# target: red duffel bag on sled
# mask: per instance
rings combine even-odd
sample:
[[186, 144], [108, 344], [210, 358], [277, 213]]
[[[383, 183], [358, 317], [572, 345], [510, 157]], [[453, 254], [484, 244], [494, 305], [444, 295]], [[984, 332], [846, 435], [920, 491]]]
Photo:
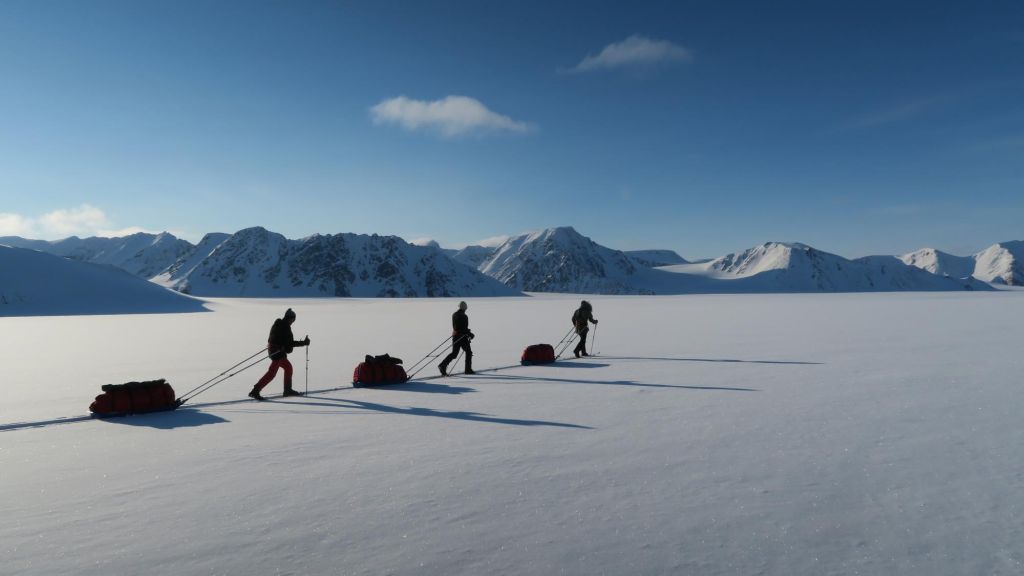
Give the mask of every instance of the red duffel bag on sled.
[[529, 346], [523, 351], [520, 364], [524, 365], [543, 364], [555, 362], [555, 357], [554, 348], [548, 344], [537, 344]]
[[403, 360], [385, 355], [378, 356], [366, 356], [365, 361], [358, 364], [353, 373], [353, 386], [358, 387], [366, 387], [404, 383], [409, 379], [401, 364]]
[[92, 414], [99, 417], [118, 416], [132, 414], [176, 409], [178, 406], [173, 388], [163, 379], [150, 381], [132, 382], [121, 384], [108, 384], [101, 387], [103, 393], [97, 396], [89, 408]]

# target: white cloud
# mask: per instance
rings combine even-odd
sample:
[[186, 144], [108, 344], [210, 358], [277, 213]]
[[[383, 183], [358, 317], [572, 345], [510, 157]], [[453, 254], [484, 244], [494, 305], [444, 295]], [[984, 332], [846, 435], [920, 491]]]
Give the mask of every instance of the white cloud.
[[588, 55], [570, 71], [578, 73], [602, 69], [609, 69], [642, 66], [650, 66], [663, 63], [692, 61], [693, 55], [692, 51], [684, 47], [665, 40], [657, 40], [638, 35], [633, 35], [620, 42], [613, 43], [605, 46], [598, 55]]
[[42, 234], [49, 237], [65, 237], [69, 236], [93, 233], [112, 225], [103, 211], [88, 204], [83, 204], [77, 208], [67, 209], [59, 209], [45, 214], [38, 219], [37, 226]]
[[54, 240], [74, 236], [91, 236], [114, 237], [125, 236], [139, 232], [151, 232], [140, 227], [134, 226], [117, 229], [112, 227], [112, 223], [103, 210], [88, 204], [83, 204], [75, 208], [54, 210], [37, 217], [32, 217], [11, 213], [0, 213], [0, 236], [19, 236], [34, 239]]
[[32, 221], [18, 214], [8, 213], [0, 213], [0, 236], [24, 236], [32, 233], [33, 227]]
[[451, 95], [439, 100], [431, 101], [416, 100], [403, 96], [384, 100], [372, 107], [370, 113], [375, 124], [396, 124], [409, 131], [424, 130], [434, 130], [446, 137], [452, 137], [481, 132], [502, 132], [525, 133], [534, 129], [531, 125], [494, 112], [479, 101], [471, 97]]

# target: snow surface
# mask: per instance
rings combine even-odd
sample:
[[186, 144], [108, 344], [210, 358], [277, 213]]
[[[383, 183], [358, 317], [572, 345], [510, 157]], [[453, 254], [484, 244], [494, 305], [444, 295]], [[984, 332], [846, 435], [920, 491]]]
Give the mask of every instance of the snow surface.
[[[375, 389], [343, 389], [362, 354], [390, 352], [412, 362], [446, 336], [455, 299], [391, 299], [216, 300], [207, 314], [23, 318], [0, 318], [6, 392], [0, 408], [0, 573], [26, 575], [195, 574], [518, 574], [1007, 575], [1024, 573], [1024, 429], [1021, 425], [1024, 322], [1024, 291], [1001, 292], [593, 297], [599, 357], [541, 367], [518, 367], [518, 355], [526, 344], [558, 341], [579, 298], [553, 295], [468, 300], [477, 367], [501, 370]], [[295, 334], [310, 334], [309, 397], [258, 403], [243, 399], [259, 372], [245, 372], [177, 411], [102, 421], [80, 417], [102, 383], [167, 377], [181, 393], [262, 347], [271, 322], [290, 305], [298, 312]], [[298, 388], [303, 388], [303, 350], [293, 355]], [[280, 391], [280, 375], [266, 392]]]
[[29, 249], [0, 246], [0, 317], [9, 316], [191, 312], [205, 311], [203, 302], [163, 288], [113, 266], [68, 259]]

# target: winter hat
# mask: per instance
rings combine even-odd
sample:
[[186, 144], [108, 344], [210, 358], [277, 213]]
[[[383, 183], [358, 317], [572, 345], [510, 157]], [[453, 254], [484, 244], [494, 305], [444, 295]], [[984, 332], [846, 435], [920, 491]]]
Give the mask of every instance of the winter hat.
[[467, 303], [464, 301], [460, 301], [458, 306], [459, 310], [466, 310], [468, 307]]
[[287, 309], [284, 315], [284, 319], [290, 319], [288, 318], [294, 319], [296, 316], [295, 312], [290, 308], [288, 309]]
[[581, 303], [581, 308], [588, 309], [588, 310], [591, 309], [591, 304], [585, 300], [584, 299]]

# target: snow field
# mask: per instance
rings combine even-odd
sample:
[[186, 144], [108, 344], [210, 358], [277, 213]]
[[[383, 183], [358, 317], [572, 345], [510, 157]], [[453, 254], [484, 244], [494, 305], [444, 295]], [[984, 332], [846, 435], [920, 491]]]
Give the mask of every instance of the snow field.
[[[260, 369], [237, 376], [175, 412], [101, 421], [53, 421], [83, 414], [102, 383], [166, 376], [181, 393], [260, 348], [273, 319], [291, 305], [298, 313], [295, 336], [311, 336], [310, 391], [345, 386], [362, 354], [390, 352], [412, 363], [444, 337], [456, 300], [214, 300], [206, 314], [1, 319], [7, 393], [0, 412], [0, 573], [26, 574], [1019, 574], [1024, 560], [1022, 399], [1019, 383], [1024, 292], [591, 297], [598, 320], [597, 347], [605, 356], [542, 367], [518, 367], [518, 355], [526, 344], [558, 341], [579, 298], [555, 295], [469, 300], [476, 368], [513, 367], [468, 377], [432, 378], [392, 388], [335, 390], [259, 404], [243, 399]], [[291, 356], [298, 389], [303, 388], [303, 349]], [[266, 392], [280, 392], [280, 375]]]

